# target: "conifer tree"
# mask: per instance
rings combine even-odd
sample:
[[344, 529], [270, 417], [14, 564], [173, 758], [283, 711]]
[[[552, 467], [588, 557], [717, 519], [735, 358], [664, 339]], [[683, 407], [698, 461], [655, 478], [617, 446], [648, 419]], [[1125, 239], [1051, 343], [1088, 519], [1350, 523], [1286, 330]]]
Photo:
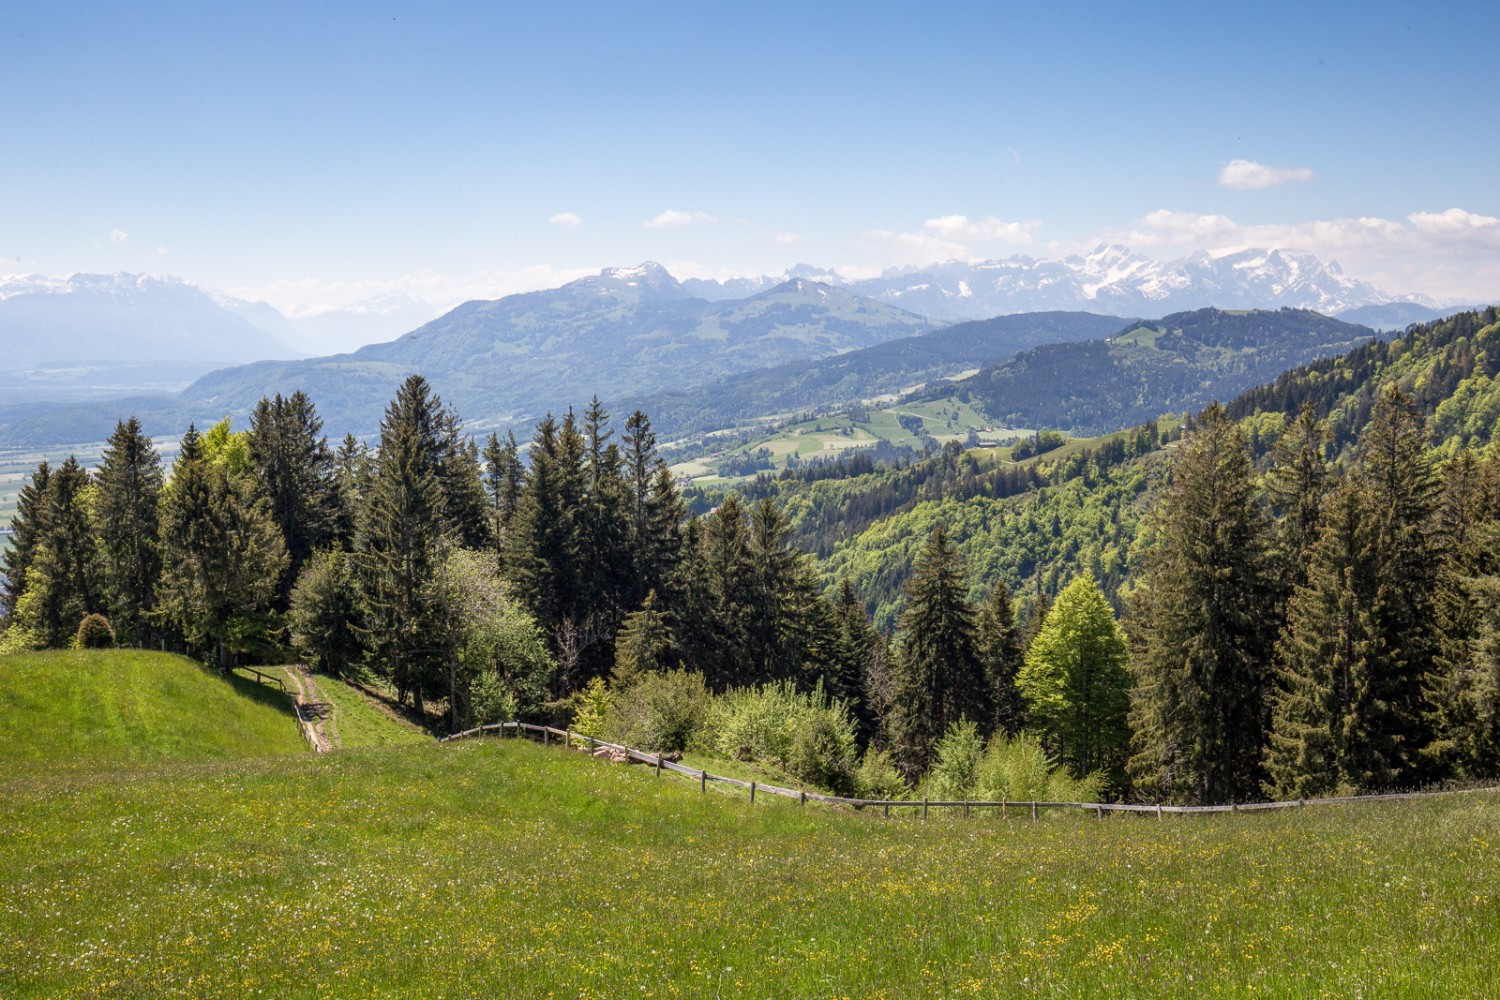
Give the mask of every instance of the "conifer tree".
[[316, 549], [328, 546], [337, 531], [337, 516], [333, 457], [321, 432], [323, 424], [309, 398], [299, 390], [286, 397], [262, 398], [252, 411], [246, 439], [247, 466], [284, 540], [288, 556], [287, 570], [278, 584], [278, 600], [284, 605], [303, 565]]
[[27, 574], [26, 587], [37, 591], [36, 615], [41, 635], [48, 646], [65, 646], [76, 633], [79, 623], [84, 616], [101, 608], [100, 576], [97, 546], [93, 532], [91, 512], [93, 487], [86, 472], [71, 454], [66, 461], [49, 475], [47, 482], [45, 528], [39, 536]]
[[306, 563], [293, 589], [287, 617], [291, 641], [315, 670], [335, 676], [346, 675], [361, 654], [360, 633], [359, 594], [350, 559], [344, 551], [336, 548], [316, 553]]
[[373, 473], [373, 464], [368, 448], [351, 433], [345, 436], [333, 458], [333, 490], [335, 513], [334, 523], [335, 537], [349, 550], [357, 547], [361, 515]]
[[504, 563], [508, 576], [546, 635], [556, 637], [560, 625], [571, 615], [580, 572], [578, 512], [574, 485], [567, 481], [572, 474], [564, 454], [560, 428], [550, 413], [539, 423], [530, 448], [530, 468], [507, 539]]
[[584, 426], [586, 488], [580, 512], [580, 560], [587, 569], [581, 575], [581, 593], [579, 599], [601, 640], [586, 654], [583, 675], [590, 678], [606, 672], [614, 658], [614, 638], [627, 611], [645, 596], [637, 596], [637, 583], [627, 510], [629, 499], [619, 449], [610, 440], [609, 415], [596, 396], [585, 413]]
[[1131, 769], [1143, 783], [1167, 795], [1210, 803], [1243, 800], [1259, 793], [1267, 706], [1268, 666], [1278, 623], [1266, 548], [1270, 529], [1255, 496], [1250, 458], [1238, 428], [1216, 403], [1201, 414], [1198, 429], [1182, 450], [1157, 513], [1158, 541], [1149, 556], [1145, 585], [1152, 591], [1149, 606], [1155, 613], [1138, 619], [1142, 653], [1135, 668], [1141, 687], [1134, 706], [1136, 743]]
[[986, 727], [993, 717], [993, 704], [976, 639], [973, 609], [966, 600], [968, 587], [961, 555], [940, 524], [930, 535], [907, 587], [907, 606], [899, 622], [893, 681], [894, 698], [891, 739], [897, 758], [913, 773], [923, 770], [930, 760], [934, 742], [953, 724], [964, 719]]
[[438, 476], [442, 433], [440, 403], [423, 378], [410, 375], [387, 408], [381, 426], [380, 446], [365, 508], [360, 580], [366, 619], [366, 646], [371, 662], [393, 682], [402, 701], [409, 697], [420, 710], [426, 695], [438, 689], [446, 671], [444, 617], [434, 583], [440, 561], [445, 559], [451, 537], [446, 518], [446, 506]]
[[1075, 579], [1061, 592], [1028, 651], [1016, 683], [1025, 700], [1029, 724], [1039, 731], [1050, 751], [1079, 778], [1101, 771], [1114, 783], [1120, 780], [1129, 738], [1127, 719], [1130, 685], [1123, 634], [1093, 576], [1087, 573]]
[[994, 694], [995, 713], [994, 728], [1009, 735], [1019, 733], [1025, 726], [1025, 706], [1016, 685], [1016, 679], [1023, 663], [1023, 651], [1008, 588], [997, 580], [979, 614], [977, 628], [978, 648], [987, 673], [987, 682]]
[[1340, 790], [1357, 791], [1362, 779], [1349, 771], [1348, 742], [1368, 727], [1359, 693], [1369, 687], [1375, 652], [1370, 608], [1374, 589], [1375, 562], [1368, 493], [1360, 479], [1349, 477], [1335, 487], [1328, 497], [1318, 540], [1312, 551], [1305, 581], [1290, 600], [1287, 625], [1277, 648], [1278, 682], [1273, 695], [1273, 714], [1266, 757], [1267, 791], [1278, 798], [1313, 797]]
[[98, 534], [102, 583], [108, 615], [120, 645], [144, 645], [150, 638], [149, 618], [155, 606], [155, 591], [161, 571], [158, 511], [164, 477], [160, 457], [134, 416], [118, 424], [103, 454], [96, 482], [95, 526]]
[[18, 604], [27, 587], [29, 570], [41, 538], [46, 532], [46, 498], [51, 469], [45, 458], [38, 465], [28, 482], [24, 483], [18, 495], [16, 512], [12, 521], [11, 547], [0, 555], [0, 573], [5, 577], [5, 586], [0, 592], [0, 605], [4, 610], [6, 619], [14, 616]]
[[1444, 552], [1436, 518], [1440, 489], [1426, 450], [1427, 426], [1412, 397], [1392, 385], [1382, 392], [1362, 443], [1360, 474], [1367, 484], [1371, 505], [1376, 583], [1370, 610], [1378, 658], [1361, 701], [1368, 713], [1369, 725], [1349, 746], [1352, 773], [1361, 775], [1363, 788], [1408, 782], [1424, 777], [1420, 752], [1430, 739], [1424, 679], [1435, 670], [1438, 651], [1437, 593]]
[[233, 473], [231, 463], [214, 460], [191, 426], [162, 499], [160, 530], [163, 571], [158, 590], [158, 605], [165, 620], [177, 628], [192, 648], [212, 658], [222, 670], [232, 665], [236, 645], [264, 630], [277, 585], [287, 561], [284, 543], [266, 502], [247, 475]]
[[1298, 415], [1275, 444], [1271, 467], [1266, 476], [1266, 492], [1274, 513], [1279, 519], [1276, 533], [1275, 556], [1281, 582], [1288, 594], [1304, 581], [1309, 554], [1317, 541], [1322, 505], [1330, 487], [1330, 472], [1326, 457], [1328, 431], [1309, 404], [1304, 403]]
[[754, 683], [754, 674], [746, 670], [746, 659], [749, 642], [749, 618], [753, 592], [744, 507], [733, 492], [695, 530], [698, 542], [690, 551], [691, 566], [687, 569], [693, 612], [681, 631], [691, 644], [689, 662], [699, 664], [710, 687], [720, 690]]
[[744, 679], [753, 683], [797, 678], [801, 670], [810, 625], [808, 613], [815, 599], [814, 587], [805, 557], [790, 541], [790, 527], [779, 507], [767, 497], [750, 506], [746, 541], [748, 598], [744, 655], [752, 676]]
[[648, 594], [640, 609], [626, 616], [615, 646], [615, 660], [612, 676], [614, 687], [621, 689], [632, 686], [644, 673], [672, 669], [675, 659], [673, 654], [675, 643], [673, 632], [657, 605], [654, 594]]
[[505, 441], [501, 441], [495, 432], [490, 435], [484, 452], [485, 474], [485, 489], [490, 506], [491, 534], [497, 551], [504, 552], [505, 543], [524, 483], [524, 470], [519, 457], [519, 449], [513, 432], [508, 432]]

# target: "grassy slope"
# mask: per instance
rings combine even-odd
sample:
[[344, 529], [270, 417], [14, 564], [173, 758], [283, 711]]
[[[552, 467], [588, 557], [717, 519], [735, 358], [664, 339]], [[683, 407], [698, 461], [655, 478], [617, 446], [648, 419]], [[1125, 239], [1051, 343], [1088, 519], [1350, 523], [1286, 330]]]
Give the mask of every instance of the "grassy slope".
[[0, 796], [0, 996], [78, 994], [237, 995], [804, 996], [1063, 995], [1485, 995], [1493, 985], [1492, 958], [1500, 941], [1500, 802], [1489, 796], [1220, 817], [1094, 819], [889, 821], [782, 802], [699, 795], [696, 785], [521, 742], [496, 740], [181, 768], [123, 783], [54, 775]]
[[10, 776], [62, 770], [90, 770], [102, 764], [134, 764], [171, 760], [223, 760], [253, 755], [306, 753], [289, 701], [282, 694], [243, 678], [224, 678], [183, 657], [131, 650], [87, 652], [57, 651], [0, 657], [0, 768]]
[[432, 742], [433, 737], [408, 724], [398, 721], [375, 707], [364, 694], [341, 680], [324, 675], [316, 675], [316, 683], [323, 695], [334, 707], [332, 723], [339, 737], [339, 746], [349, 749], [420, 744]]

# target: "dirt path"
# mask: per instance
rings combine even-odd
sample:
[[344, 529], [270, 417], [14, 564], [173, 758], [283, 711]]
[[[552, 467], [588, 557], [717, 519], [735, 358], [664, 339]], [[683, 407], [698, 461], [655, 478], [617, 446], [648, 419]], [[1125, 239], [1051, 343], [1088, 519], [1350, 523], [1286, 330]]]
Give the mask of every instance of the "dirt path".
[[340, 745], [337, 731], [334, 706], [325, 699], [311, 674], [301, 665], [283, 667], [283, 671], [294, 688], [295, 706], [299, 720], [309, 740], [317, 752], [323, 753]]

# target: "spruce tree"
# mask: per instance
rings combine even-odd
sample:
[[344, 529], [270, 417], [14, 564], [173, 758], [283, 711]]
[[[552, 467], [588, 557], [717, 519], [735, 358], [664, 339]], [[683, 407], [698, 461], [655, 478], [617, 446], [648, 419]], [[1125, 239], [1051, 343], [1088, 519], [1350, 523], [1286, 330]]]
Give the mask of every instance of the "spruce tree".
[[304, 563], [316, 549], [328, 546], [339, 529], [333, 456], [322, 433], [322, 422], [307, 395], [298, 391], [287, 397], [262, 398], [252, 411], [246, 441], [248, 467], [260, 494], [266, 499], [272, 518], [282, 535], [288, 555], [287, 570], [278, 584], [278, 601], [284, 606]]
[[519, 457], [519, 449], [513, 432], [509, 432], [503, 443], [495, 432], [490, 435], [484, 451], [484, 486], [489, 504], [491, 524], [490, 532], [496, 551], [503, 553], [511, 523], [516, 510], [524, 483], [524, 470]]
[[249, 476], [232, 472], [230, 463], [215, 461], [190, 426], [162, 500], [160, 530], [163, 571], [158, 590], [158, 606], [165, 621], [176, 627], [194, 650], [212, 659], [222, 670], [232, 666], [237, 647], [266, 631], [276, 588], [287, 562], [284, 542], [264, 498], [258, 495]]
[[744, 655], [751, 674], [746, 680], [753, 683], [797, 678], [801, 670], [810, 624], [808, 613], [815, 599], [814, 586], [805, 555], [791, 542], [789, 525], [779, 507], [767, 497], [750, 506], [746, 541], [747, 569], [747, 607]]
[[345, 436], [333, 459], [334, 535], [347, 549], [357, 548], [361, 514], [373, 473], [373, 464], [368, 448], [351, 433]]
[[46, 498], [51, 469], [45, 458], [40, 462], [28, 481], [24, 483], [18, 495], [16, 512], [12, 521], [11, 547], [0, 556], [0, 572], [4, 577], [5, 586], [0, 591], [0, 603], [7, 619], [15, 615], [17, 606], [27, 587], [29, 570], [39, 543], [46, 530]]
[[118, 424], [103, 454], [96, 481], [95, 523], [98, 537], [104, 604], [120, 645], [144, 645], [151, 637], [149, 618], [154, 609], [156, 587], [161, 571], [159, 531], [159, 501], [164, 482], [161, 460], [149, 437], [143, 434], [139, 421], [134, 416]]
[[575, 486], [567, 481], [573, 474], [564, 455], [560, 427], [550, 413], [539, 423], [530, 448], [530, 469], [507, 537], [504, 561], [507, 575], [545, 633], [555, 640], [564, 621], [573, 613], [581, 569], [579, 562], [580, 542]]
[[49, 475], [47, 482], [45, 529], [39, 536], [27, 573], [26, 588], [38, 591], [36, 611], [42, 636], [47, 646], [63, 646], [70, 642], [84, 616], [102, 608], [98, 549], [93, 530], [91, 511], [93, 487], [87, 473], [71, 454], [66, 461]]
[[1267, 792], [1278, 798], [1303, 798], [1359, 789], [1361, 777], [1349, 772], [1348, 742], [1367, 726], [1357, 692], [1367, 687], [1374, 664], [1374, 638], [1370, 612], [1375, 570], [1369, 496], [1360, 480], [1351, 476], [1335, 487], [1328, 497], [1318, 540], [1311, 553], [1305, 581], [1290, 600], [1286, 627], [1277, 648], [1278, 673], [1266, 759]]
[[1020, 732], [1025, 726], [1025, 705], [1015, 683], [1023, 662], [1023, 649], [1008, 588], [997, 580], [979, 614], [977, 628], [979, 651], [985, 667], [988, 684], [993, 692], [995, 709], [994, 728], [1010, 736]]
[[1127, 723], [1130, 684], [1124, 636], [1092, 574], [1084, 573], [1062, 590], [1028, 651], [1016, 683], [1025, 701], [1029, 724], [1038, 730], [1049, 750], [1079, 778], [1101, 771], [1115, 784], [1121, 779], [1129, 738]]
[[1311, 404], [1304, 404], [1297, 417], [1285, 430], [1274, 446], [1271, 467], [1266, 476], [1266, 493], [1278, 521], [1275, 546], [1275, 557], [1282, 585], [1288, 594], [1303, 582], [1310, 553], [1318, 538], [1322, 504], [1330, 488], [1330, 472], [1326, 456], [1328, 432], [1326, 426], [1318, 420]]
[[1259, 793], [1267, 712], [1268, 666], [1278, 625], [1274, 589], [1267, 559], [1268, 522], [1256, 498], [1249, 455], [1238, 428], [1216, 403], [1201, 414], [1198, 428], [1173, 464], [1172, 479], [1157, 510], [1158, 536], [1144, 575], [1154, 613], [1138, 620], [1141, 656], [1135, 668], [1141, 683], [1135, 706], [1136, 747], [1131, 769], [1140, 778], [1165, 794], [1210, 803], [1243, 800]]
[[1351, 772], [1362, 776], [1361, 785], [1370, 788], [1426, 778], [1420, 753], [1431, 737], [1423, 683], [1435, 671], [1438, 652], [1437, 590], [1445, 551], [1436, 518], [1440, 490], [1427, 453], [1427, 425], [1411, 397], [1393, 385], [1382, 392], [1362, 442], [1360, 474], [1367, 485], [1371, 504], [1376, 582], [1370, 612], [1378, 658], [1360, 700], [1369, 723], [1349, 747]]
[[951, 725], [965, 719], [987, 729], [993, 716], [993, 703], [975, 633], [974, 612], [967, 599], [968, 587], [961, 555], [940, 524], [934, 528], [916, 565], [906, 591], [907, 605], [899, 623], [893, 682], [894, 698], [891, 739], [897, 758], [912, 774], [922, 771], [929, 764], [934, 743]]
[[409, 697], [420, 710], [426, 695], [439, 689], [446, 671], [444, 617], [435, 585], [439, 563], [445, 558], [451, 536], [446, 519], [446, 506], [438, 475], [441, 446], [440, 403], [422, 377], [410, 375], [387, 408], [381, 425], [380, 444], [364, 512], [363, 548], [359, 554], [361, 588], [366, 620], [366, 646], [371, 662], [391, 680], [403, 702]]

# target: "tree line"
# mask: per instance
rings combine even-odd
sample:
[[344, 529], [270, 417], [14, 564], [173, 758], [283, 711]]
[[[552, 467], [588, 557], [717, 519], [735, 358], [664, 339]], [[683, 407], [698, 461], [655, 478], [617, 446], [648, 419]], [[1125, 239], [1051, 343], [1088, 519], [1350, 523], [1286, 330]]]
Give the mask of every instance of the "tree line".
[[[379, 675], [414, 709], [441, 702], [453, 727], [500, 718], [629, 717], [635, 732], [662, 732], [666, 716], [708, 694], [752, 689], [800, 692], [847, 718], [854, 741], [914, 781], [990, 740], [998, 751], [1032, 738], [1057, 766], [1111, 794], [1169, 801], [1219, 802], [1377, 788], [1493, 772], [1500, 754], [1500, 458], [1461, 451], [1438, 469], [1415, 400], [1394, 388], [1380, 394], [1356, 453], [1340, 465], [1330, 460], [1328, 427], [1309, 406], [1277, 438], [1264, 471], [1244, 430], [1218, 405], [1199, 414], [1172, 461], [1169, 481], [1148, 516], [1151, 545], [1127, 586], [1123, 623], [1088, 573], [1018, 614], [1003, 584], [973, 606], [964, 563], [940, 522], [912, 566], [904, 610], [891, 637], [877, 630], [847, 580], [825, 589], [775, 499], [726, 493], [708, 514], [690, 515], [644, 413], [631, 414], [618, 438], [602, 404], [540, 421], [524, 452], [512, 434], [476, 443], [420, 376], [409, 377], [387, 408], [374, 449], [348, 436], [334, 451], [304, 394], [261, 400], [244, 431], [189, 428], [170, 476], [134, 419], [120, 422], [93, 477], [71, 459], [54, 469], [42, 462], [22, 493], [5, 570], [6, 647], [66, 645], [86, 615], [106, 615], [120, 643], [179, 648], [219, 664], [280, 655], [288, 642], [321, 670]], [[1157, 443], [1151, 427], [1106, 457], [1113, 463]], [[964, 484], [980, 471], [946, 455], [937, 467]], [[646, 679], [697, 677], [653, 689]]]

